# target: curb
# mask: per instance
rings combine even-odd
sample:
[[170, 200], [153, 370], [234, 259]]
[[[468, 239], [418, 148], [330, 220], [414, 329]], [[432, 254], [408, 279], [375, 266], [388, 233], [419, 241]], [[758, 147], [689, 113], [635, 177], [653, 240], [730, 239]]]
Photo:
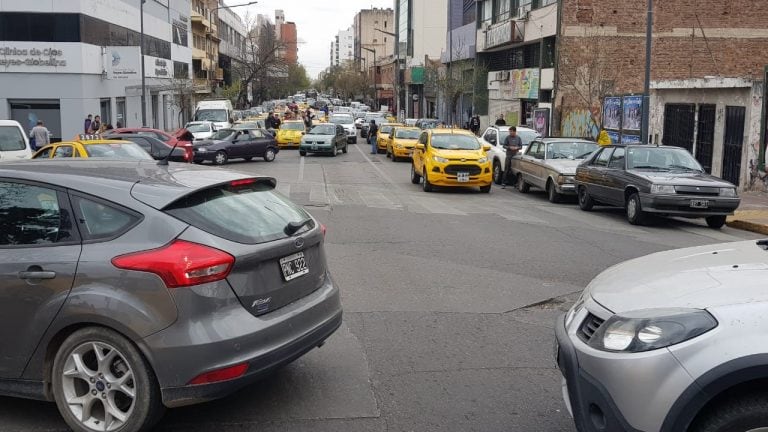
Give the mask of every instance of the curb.
[[726, 222], [727, 226], [733, 228], [752, 232], [764, 235], [768, 235], [768, 225], [763, 224], [735, 218]]

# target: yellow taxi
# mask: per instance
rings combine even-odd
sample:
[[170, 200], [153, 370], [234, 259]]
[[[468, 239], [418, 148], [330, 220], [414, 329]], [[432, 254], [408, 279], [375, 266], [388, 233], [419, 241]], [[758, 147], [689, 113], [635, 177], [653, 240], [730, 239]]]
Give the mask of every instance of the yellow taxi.
[[400, 126], [406, 126], [400, 123], [382, 123], [379, 127], [377, 134], [377, 148], [379, 153], [386, 152], [389, 145], [389, 136], [393, 128]]
[[304, 121], [300, 120], [285, 120], [280, 126], [275, 136], [279, 148], [292, 147], [299, 147], [302, 136], [306, 133]]
[[399, 127], [393, 127], [388, 137], [387, 148], [386, 147], [387, 157], [391, 158], [393, 162], [397, 162], [401, 158], [411, 158], [413, 151], [413, 149], [421, 133], [421, 129], [414, 127], [397, 126]]
[[76, 140], [50, 144], [43, 147], [32, 155], [32, 159], [67, 158], [104, 158], [138, 160], [153, 160], [152, 156], [138, 145], [129, 141], [104, 139], [98, 135], [92, 135], [80, 134]]
[[479, 187], [481, 192], [486, 193], [490, 192], [492, 183], [492, 165], [486, 153], [491, 150], [491, 146], [487, 144], [482, 144], [476, 136], [469, 131], [461, 129], [444, 129], [423, 130], [414, 147], [411, 170], [411, 180], [413, 184], [418, 184], [423, 180], [422, 184], [424, 192], [431, 192], [435, 186], [456, 187]]

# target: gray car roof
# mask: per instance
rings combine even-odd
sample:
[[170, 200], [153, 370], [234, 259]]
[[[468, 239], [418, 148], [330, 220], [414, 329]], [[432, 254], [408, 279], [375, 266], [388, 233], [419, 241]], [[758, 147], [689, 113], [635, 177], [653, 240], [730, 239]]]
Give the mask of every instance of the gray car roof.
[[[135, 199], [159, 210], [182, 197], [198, 190], [240, 179], [253, 178], [254, 176], [223, 169], [183, 163], [170, 163], [166, 166], [158, 166], [156, 161], [123, 161], [90, 158], [67, 160], [30, 160], [0, 163], [0, 178], [13, 178], [46, 183], [79, 191], [129, 206], [131, 201]], [[274, 179], [262, 177], [274, 185]]]

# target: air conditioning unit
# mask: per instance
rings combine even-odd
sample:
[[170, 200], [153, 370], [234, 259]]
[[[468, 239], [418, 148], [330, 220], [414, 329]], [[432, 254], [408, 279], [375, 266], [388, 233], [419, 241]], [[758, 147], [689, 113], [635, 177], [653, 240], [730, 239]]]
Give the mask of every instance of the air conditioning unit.
[[521, 20], [526, 20], [529, 18], [529, 14], [531, 10], [531, 3], [518, 7], [517, 18]]

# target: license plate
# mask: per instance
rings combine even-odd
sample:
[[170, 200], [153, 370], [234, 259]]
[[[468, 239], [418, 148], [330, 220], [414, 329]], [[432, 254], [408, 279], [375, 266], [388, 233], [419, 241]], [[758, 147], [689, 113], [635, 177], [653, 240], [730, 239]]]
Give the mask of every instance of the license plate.
[[313, 150], [317, 150], [317, 145], [313, 145], [312, 148]]
[[470, 180], [470, 174], [467, 172], [461, 172], [457, 173], [457, 181], [460, 182], [469, 182]]
[[691, 200], [690, 205], [691, 208], [705, 209], [709, 207], [709, 201], [707, 200]]
[[289, 281], [309, 273], [308, 266], [303, 252], [299, 252], [284, 258], [280, 259], [280, 265], [285, 280]]

